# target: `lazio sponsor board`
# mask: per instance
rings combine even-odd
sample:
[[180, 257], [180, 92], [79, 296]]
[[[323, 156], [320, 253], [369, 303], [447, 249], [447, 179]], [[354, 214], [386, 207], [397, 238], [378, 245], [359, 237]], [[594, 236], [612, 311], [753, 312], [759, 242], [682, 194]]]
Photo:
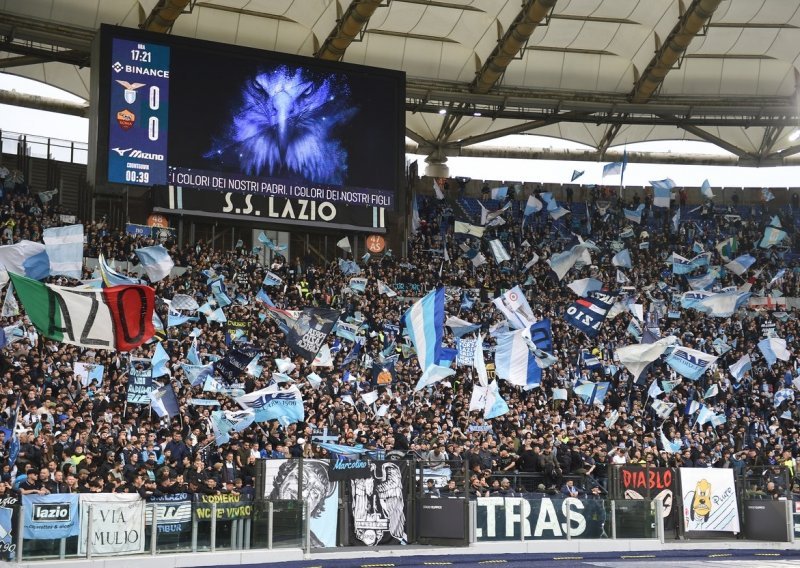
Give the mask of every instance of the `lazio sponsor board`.
[[59, 539], [79, 535], [78, 514], [79, 495], [75, 494], [52, 494], [50, 495], [26, 495], [22, 496], [24, 516], [23, 539]]

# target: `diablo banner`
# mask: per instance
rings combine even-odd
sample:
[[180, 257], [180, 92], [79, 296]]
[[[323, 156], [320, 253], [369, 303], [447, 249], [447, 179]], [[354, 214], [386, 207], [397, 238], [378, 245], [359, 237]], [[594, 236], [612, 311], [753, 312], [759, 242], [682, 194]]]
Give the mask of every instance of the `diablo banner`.
[[668, 529], [674, 529], [676, 525], [676, 517], [672, 512], [677, 509], [673, 507], [676, 489], [676, 477], [674, 468], [649, 467], [645, 468], [639, 466], [621, 466], [617, 469], [618, 483], [615, 498], [632, 500], [641, 499], [653, 499], [661, 502], [663, 511], [664, 527]]
[[[524, 529], [525, 539], [566, 539], [568, 529], [572, 538], [597, 538], [605, 535], [606, 514], [603, 500], [583, 500], [575, 498], [552, 498], [530, 499], [507, 497], [486, 497], [477, 499], [477, 522], [476, 535], [479, 541], [520, 540], [520, 531]], [[569, 509], [569, 526], [567, 522], [567, 513]], [[523, 520], [520, 527], [520, 510]]]

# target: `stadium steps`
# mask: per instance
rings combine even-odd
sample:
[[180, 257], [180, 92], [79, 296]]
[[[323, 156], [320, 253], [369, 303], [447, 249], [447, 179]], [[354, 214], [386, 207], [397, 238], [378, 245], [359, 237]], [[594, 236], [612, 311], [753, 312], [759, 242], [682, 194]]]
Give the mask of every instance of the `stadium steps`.
[[77, 164], [60, 163], [61, 173], [61, 177], [59, 186], [60, 191], [57, 197], [58, 203], [67, 210], [73, 212], [78, 212], [80, 203], [81, 185], [86, 183], [86, 166]]

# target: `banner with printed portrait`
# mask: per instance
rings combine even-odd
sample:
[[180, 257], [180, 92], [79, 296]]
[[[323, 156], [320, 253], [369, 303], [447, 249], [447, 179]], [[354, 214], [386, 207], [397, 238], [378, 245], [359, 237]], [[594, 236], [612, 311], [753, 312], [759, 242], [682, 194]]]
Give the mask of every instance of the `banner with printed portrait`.
[[384, 461], [374, 461], [370, 463], [371, 476], [350, 481], [350, 498], [352, 519], [351, 526], [350, 544], [373, 546], [381, 544], [407, 544], [407, 534], [405, 492], [402, 464], [398, 462]]
[[727, 532], [740, 533], [739, 511], [733, 473], [732, 469], [702, 468], [679, 468], [682, 497], [683, 525], [686, 532]]
[[295, 500], [300, 499], [309, 502], [311, 546], [316, 548], [325, 547], [333, 547], [337, 546], [339, 482], [331, 480], [329, 462], [325, 460], [310, 460], [288, 459], [275, 459], [265, 461], [264, 482], [264, 498], [272, 500]]
[[[114, 493], [80, 494], [80, 534], [86, 537], [78, 539], [78, 555], [85, 555], [87, 550], [87, 542], [91, 542], [91, 553], [98, 556], [137, 553], [145, 552], [145, 503], [138, 494]], [[92, 530], [89, 534], [89, 518], [91, 514]]]

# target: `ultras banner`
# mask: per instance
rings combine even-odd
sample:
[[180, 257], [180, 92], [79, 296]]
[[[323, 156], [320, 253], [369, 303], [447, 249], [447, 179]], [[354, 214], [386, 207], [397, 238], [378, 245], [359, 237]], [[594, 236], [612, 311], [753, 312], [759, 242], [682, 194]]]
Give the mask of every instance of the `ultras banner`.
[[[511, 497], [488, 497], [477, 499], [477, 523], [476, 536], [481, 541], [504, 540], [520, 540], [520, 509], [522, 513], [524, 534], [526, 539], [566, 539], [568, 527], [572, 538], [597, 538], [605, 534], [606, 513], [603, 500], [584, 500], [573, 498], [555, 498], [527, 499]], [[569, 511], [569, 526], [567, 520], [567, 511]]]

